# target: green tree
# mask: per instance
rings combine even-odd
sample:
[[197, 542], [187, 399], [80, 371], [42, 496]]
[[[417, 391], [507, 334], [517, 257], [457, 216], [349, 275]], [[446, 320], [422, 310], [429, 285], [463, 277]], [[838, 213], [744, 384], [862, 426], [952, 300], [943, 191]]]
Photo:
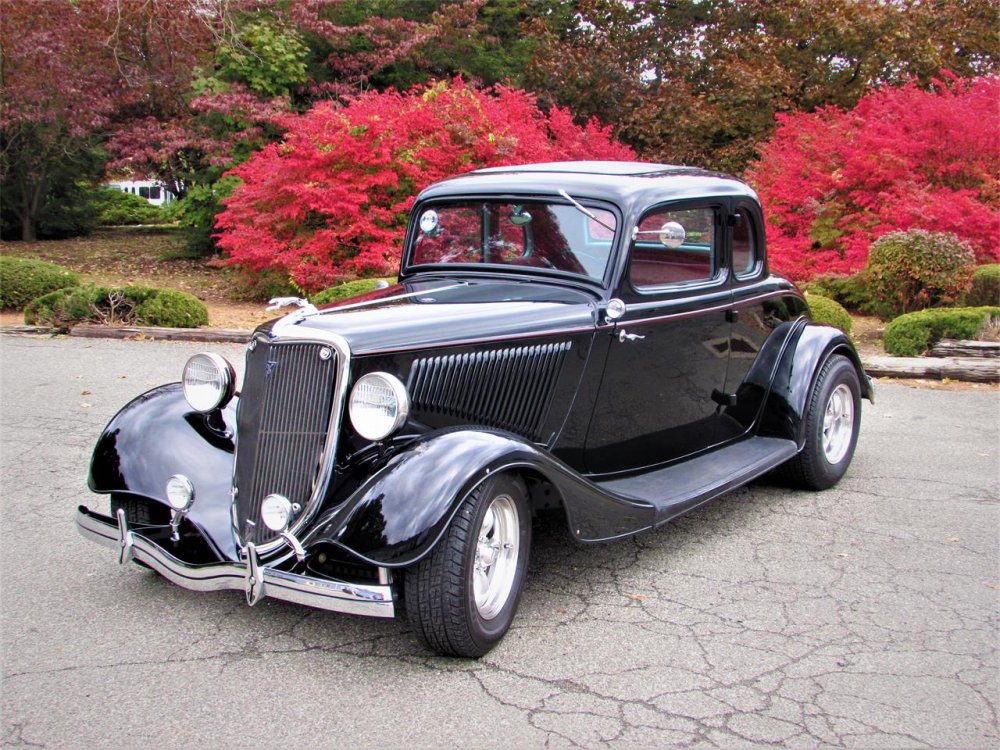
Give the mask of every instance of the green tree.
[[268, 16], [249, 16], [236, 33], [218, 45], [215, 77], [222, 81], [243, 83], [251, 90], [267, 97], [289, 95], [297, 87], [308, 82], [308, 47], [296, 31]]
[[698, 164], [740, 172], [756, 155], [756, 145], [773, 133], [776, 113], [812, 109], [829, 103], [851, 108], [871, 85], [917, 80], [925, 85], [944, 68], [964, 77], [994, 73], [1000, 64], [1000, 38], [997, 34], [997, 7], [993, 0], [897, 0], [637, 0], [628, 4], [613, 0], [565, 0], [578, 15], [578, 22], [559, 29], [539, 22], [530, 28], [540, 43], [525, 84], [552, 102], [569, 107], [580, 118], [596, 116], [615, 125], [617, 135], [648, 159]]

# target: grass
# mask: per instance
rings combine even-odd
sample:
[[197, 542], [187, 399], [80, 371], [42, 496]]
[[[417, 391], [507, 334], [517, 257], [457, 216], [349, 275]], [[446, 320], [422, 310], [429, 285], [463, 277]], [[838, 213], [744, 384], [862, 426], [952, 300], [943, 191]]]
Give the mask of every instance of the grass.
[[[236, 301], [245, 287], [233, 270], [215, 265], [208, 259], [187, 257], [181, 235], [171, 227], [116, 227], [97, 230], [89, 236], [58, 241], [16, 242], [0, 242], [0, 255], [40, 259], [59, 264], [77, 272], [83, 282], [112, 287], [134, 285], [185, 291], [202, 300], [209, 309], [210, 325], [215, 327], [249, 329], [273, 317], [273, 313], [264, 312], [264, 303]], [[3, 323], [8, 324], [19, 322], [5, 315]]]

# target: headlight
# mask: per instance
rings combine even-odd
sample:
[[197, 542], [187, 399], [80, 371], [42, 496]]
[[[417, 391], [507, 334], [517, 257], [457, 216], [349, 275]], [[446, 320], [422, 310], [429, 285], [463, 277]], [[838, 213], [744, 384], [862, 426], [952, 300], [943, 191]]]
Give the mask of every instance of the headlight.
[[182, 379], [184, 395], [191, 407], [200, 412], [208, 412], [225, 406], [233, 397], [235, 385], [235, 370], [229, 362], [219, 355], [210, 353], [200, 353], [191, 357], [184, 367]]
[[292, 503], [282, 495], [272, 494], [265, 497], [261, 506], [261, 519], [271, 531], [282, 532], [286, 530], [291, 519], [293, 507]]
[[352, 425], [359, 435], [371, 441], [379, 441], [396, 431], [405, 421], [410, 409], [409, 399], [404, 385], [395, 377], [386, 373], [370, 373], [359, 379], [352, 390], [349, 406], [349, 412]]

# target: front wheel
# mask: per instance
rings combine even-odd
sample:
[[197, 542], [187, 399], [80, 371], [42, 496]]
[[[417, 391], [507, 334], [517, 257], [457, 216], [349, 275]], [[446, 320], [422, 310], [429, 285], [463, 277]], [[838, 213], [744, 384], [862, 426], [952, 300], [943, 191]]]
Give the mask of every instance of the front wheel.
[[829, 358], [822, 368], [811, 393], [806, 418], [806, 440], [802, 451], [784, 466], [785, 473], [794, 483], [812, 489], [821, 490], [834, 486], [845, 473], [851, 462], [857, 442], [860, 423], [860, 385], [854, 365], [844, 356], [834, 355]]
[[531, 534], [531, 522], [526, 489], [518, 476], [500, 474], [484, 482], [463, 501], [444, 537], [427, 557], [405, 574], [405, 592], [407, 615], [418, 637], [431, 649], [445, 655], [478, 657], [488, 652], [507, 632], [517, 609], [526, 574]]

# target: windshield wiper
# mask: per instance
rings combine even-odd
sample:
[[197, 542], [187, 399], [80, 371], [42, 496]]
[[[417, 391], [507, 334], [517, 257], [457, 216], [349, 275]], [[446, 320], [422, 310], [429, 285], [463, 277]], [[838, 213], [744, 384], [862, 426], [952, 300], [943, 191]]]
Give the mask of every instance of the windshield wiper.
[[579, 211], [605, 228], [614, 234], [616, 230], [615, 227], [609, 225], [600, 219], [593, 213], [573, 198], [564, 190], [558, 190], [558, 194], [566, 200]]

